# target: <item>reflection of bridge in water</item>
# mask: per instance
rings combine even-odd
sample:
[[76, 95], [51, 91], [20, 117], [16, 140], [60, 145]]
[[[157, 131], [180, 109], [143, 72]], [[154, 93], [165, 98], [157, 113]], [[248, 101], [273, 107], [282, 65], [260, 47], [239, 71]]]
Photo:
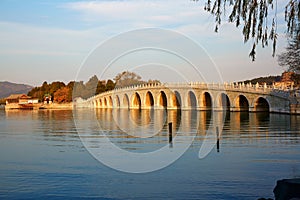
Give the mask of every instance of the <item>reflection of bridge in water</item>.
[[[254, 113], [244, 112], [219, 112], [203, 111], [199, 112], [194, 110], [170, 110], [166, 112], [163, 110], [155, 110], [155, 111], [147, 109], [142, 110], [134, 109], [130, 110], [126, 109], [98, 109], [95, 111], [101, 129], [109, 131], [121, 130], [125, 133], [124, 137], [136, 136], [138, 135], [133, 135], [135, 131], [141, 134], [138, 138], [145, 137], [158, 136], [168, 132], [168, 122], [173, 122], [173, 133], [181, 135], [192, 135], [205, 136], [209, 126], [213, 126], [213, 118], [224, 119], [224, 124], [223, 128], [226, 133], [224, 134], [234, 135], [254, 133], [251, 137], [260, 139], [261, 135], [258, 134], [263, 132], [263, 133], [267, 138], [268, 133], [279, 134], [289, 129], [291, 134], [298, 133], [300, 129], [298, 125], [300, 115], [288, 115], [272, 114], [265, 112]], [[167, 137], [163, 137], [162, 140], [167, 140]], [[148, 135], [148, 132], [152, 134], [154, 135]]]
[[203, 110], [210, 110], [221, 111], [225, 110], [232, 111], [246, 111], [255, 112], [260, 111], [286, 113], [300, 113], [300, 108], [297, 102], [297, 98], [290, 94], [290, 91], [286, 91], [277, 89], [273, 86], [244, 84], [212, 84], [200, 83], [178, 83], [156, 84], [147, 84], [122, 88], [118, 88], [114, 90], [99, 94], [88, 99], [80, 104], [75, 104], [78, 106], [98, 108], [116, 108], [139, 109], [147, 109], [151, 108], [158, 109], [177, 109], [186, 110], [190, 109]]

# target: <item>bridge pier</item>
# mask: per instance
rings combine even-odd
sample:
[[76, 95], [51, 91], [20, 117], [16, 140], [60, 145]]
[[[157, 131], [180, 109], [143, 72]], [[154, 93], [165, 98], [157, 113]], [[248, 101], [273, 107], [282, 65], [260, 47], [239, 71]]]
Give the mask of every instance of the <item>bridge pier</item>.
[[197, 110], [204, 111], [208, 111], [212, 110], [212, 107], [204, 106], [200, 106], [200, 108], [199, 106]]

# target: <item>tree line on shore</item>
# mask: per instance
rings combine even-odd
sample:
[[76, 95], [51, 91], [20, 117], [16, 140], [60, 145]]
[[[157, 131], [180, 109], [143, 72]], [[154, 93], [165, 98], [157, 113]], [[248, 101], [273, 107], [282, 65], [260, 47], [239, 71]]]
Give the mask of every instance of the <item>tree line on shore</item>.
[[38, 98], [40, 102], [44, 101], [45, 97], [50, 97], [53, 102], [61, 103], [65, 103], [72, 102], [72, 100], [78, 97], [85, 99], [104, 92], [112, 90], [116, 88], [136, 85], [148, 83], [156, 83], [161, 81], [155, 80], [142, 81], [142, 77], [133, 72], [126, 71], [119, 73], [112, 81], [111, 79], [105, 80], [99, 80], [96, 75], [92, 76], [85, 84], [83, 81], [71, 81], [67, 84], [61, 81], [57, 81], [50, 83], [44, 82], [40, 87], [34, 87], [30, 92], [29, 90], [28, 95], [34, 98]]
[[30, 92], [29, 90], [28, 95], [34, 98], [38, 98], [40, 102], [43, 102], [46, 97], [50, 97], [53, 102], [61, 103], [65, 103], [72, 102], [73, 98], [80, 97], [85, 99], [97, 94], [114, 89], [115, 84], [112, 80], [102, 81], [98, 80], [97, 75], [93, 75], [85, 84], [83, 81], [71, 81], [67, 84], [60, 81], [56, 81], [51, 83], [43, 82], [42, 86], [34, 87]]
[[[29, 90], [28, 95], [34, 98], [38, 98], [40, 102], [44, 101], [45, 97], [50, 97], [53, 102], [61, 103], [65, 103], [72, 102], [73, 99], [78, 97], [86, 99], [95, 95], [118, 88], [136, 85], [150, 83], [160, 83], [160, 80], [153, 80], [143, 81], [141, 77], [137, 74], [133, 72], [125, 71], [115, 76], [113, 80], [110, 79], [106, 80], [99, 80], [96, 75], [92, 76], [85, 84], [83, 81], [71, 81], [67, 84], [61, 81], [57, 81], [50, 83], [44, 82], [40, 87], [34, 87], [30, 92]], [[256, 84], [257, 82], [260, 84], [266, 83], [271, 86], [273, 83], [281, 80], [281, 76], [269, 76], [267, 77], [262, 77], [244, 81], [244, 83], [249, 83]], [[291, 78], [294, 82], [296, 86], [300, 87], [300, 75], [295, 73]], [[5, 99], [1, 99], [0, 103], [5, 104]]]
[[[241, 81], [237, 83], [243, 83], [247, 84], [248, 83], [254, 84], [258, 83], [262, 85], [262, 84], [266, 83], [267, 85], [271, 85], [275, 83], [276, 82], [284, 81], [284, 77], [283, 77], [286, 72], [285, 71], [282, 75], [272, 76], [262, 77], [256, 78], [249, 80]], [[300, 74], [294, 73], [290, 73], [289, 81], [293, 81], [294, 82], [294, 86], [295, 88], [299, 88], [300, 86]]]

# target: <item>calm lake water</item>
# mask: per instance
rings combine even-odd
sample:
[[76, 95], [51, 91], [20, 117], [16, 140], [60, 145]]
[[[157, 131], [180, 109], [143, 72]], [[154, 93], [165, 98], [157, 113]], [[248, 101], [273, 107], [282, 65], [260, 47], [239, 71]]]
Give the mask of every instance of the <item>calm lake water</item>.
[[[215, 146], [209, 154], [203, 159], [199, 159], [198, 154], [213, 115], [223, 117], [222, 113], [215, 114], [202, 111], [169, 111], [165, 116], [159, 111], [116, 111], [99, 109], [94, 112], [97, 120], [98, 128], [105, 130], [113, 143], [119, 147], [129, 152], [142, 153], [154, 151], [168, 144], [168, 122], [173, 121], [173, 135], [187, 134], [195, 135], [193, 142], [186, 152], [177, 160], [169, 166], [154, 172], [137, 174], [121, 172], [106, 166], [93, 157], [85, 147], [77, 132], [72, 111], [52, 110], [26, 111], [0, 111], [0, 199], [244, 199], [273, 198], [273, 190], [278, 179], [300, 177], [300, 116], [294, 116], [279, 114], [257, 113], [228, 113], [225, 118], [219, 149]], [[130, 130], [136, 134], [154, 129], [156, 135], [144, 138], [131, 136]], [[86, 116], [91, 111], [85, 110], [78, 110], [75, 116]], [[97, 137], [97, 127], [89, 127], [86, 131]], [[132, 129], [132, 123], [141, 128]], [[76, 120], [89, 121], [85, 117]], [[97, 145], [91, 148], [98, 149]], [[115, 122], [121, 119], [120, 123]]]

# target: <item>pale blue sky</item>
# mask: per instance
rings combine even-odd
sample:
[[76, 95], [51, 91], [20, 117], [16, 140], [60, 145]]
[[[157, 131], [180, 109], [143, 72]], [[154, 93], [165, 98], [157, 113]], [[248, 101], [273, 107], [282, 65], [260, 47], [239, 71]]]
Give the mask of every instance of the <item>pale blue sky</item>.
[[[232, 81], [243, 80], [255, 77], [280, 74], [283, 70], [277, 63], [276, 57], [271, 56], [272, 52], [270, 47], [264, 49], [258, 48], [257, 60], [253, 63], [248, 56], [251, 44], [243, 44], [243, 39], [240, 30], [229, 24], [225, 23], [220, 29], [220, 33], [214, 33], [214, 18], [203, 10], [202, 4], [187, 0], [118, 0], [86, 1], [64, 0], [0, 0], [0, 80], [35, 85], [41, 85], [44, 80], [50, 82], [58, 80], [68, 82], [75, 79], [80, 66], [92, 51], [103, 42], [121, 33], [136, 29], [154, 27], [177, 31], [197, 42], [209, 55], [219, 70], [224, 81]], [[279, 37], [277, 54], [281, 52], [286, 42], [284, 35], [284, 24], [282, 20], [283, 15], [284, 1], [278, 1], [278, 13]], [[155, 74], [150, 75], [149, 70], [137, 70], [146, 79], [156, 79]], [[158, 75], [164, 81], [174, 81], [164, 69]], [[104, 78], [113, 78], [113, 74], [118, 74], [117, 70]], [[136, 66], [124, 66], [131, 70]], [[89, 73], [81, 77], [89, 77]], [[159, 67], [153, 67], [158, 71]]]

